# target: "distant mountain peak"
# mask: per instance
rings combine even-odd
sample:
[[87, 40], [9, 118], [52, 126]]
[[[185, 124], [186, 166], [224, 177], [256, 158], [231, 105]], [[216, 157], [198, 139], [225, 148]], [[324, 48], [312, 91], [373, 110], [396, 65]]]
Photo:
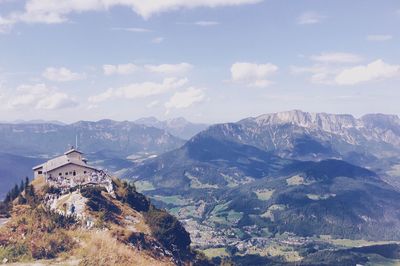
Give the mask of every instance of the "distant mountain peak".
[[136, 120], [133, 122], [140, 124], [156, 124], [162, 121], [160, 121], [160, 120], [153, 116], [148, 116], [150, 117], [144, 117]]
[[154, 127], [165, 130], [171, 134], [180, 138], [185, 139], [189, 139], [204, 129], [209, 125], [193, 123], [189, 121], [183, 117], [178, 117], [165, 120], [160, 120], [155, 117], [150, 117], [146, 117], [138, 119], [134, 121], [135, 123]]

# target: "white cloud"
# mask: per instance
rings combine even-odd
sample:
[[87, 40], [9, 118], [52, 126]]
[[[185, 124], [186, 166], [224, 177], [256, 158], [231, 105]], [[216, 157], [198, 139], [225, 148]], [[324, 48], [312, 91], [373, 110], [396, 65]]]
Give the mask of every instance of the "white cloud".
[[278, 71], [278, 67], [270, 63], [264, 64], [259, 64], [244, 62], [237, 62], [232, 65], [230, 70], [232, 79], [235, 82], [240, 82], [245, 83], [249, 86], [256, 87], [266, 87], [272, 83], [267, 78]]
[[162, 37], [158, 37], [154, 38], [150, 41], [155, 44], [159, 44], [164, 41], [164, 38]]
[[205, 96], [203, 90], [192, 87], [191, 87], [181, 92], [176, 92], [169, 100], [169, 101], [165, 103], [165, 107], [168, 109], [172, 109], [173, 108], [177, 109], [186, 108], [194, 104], [195, 103], [201, 102], [204, 100]]
[[376, 80], [381, 80], [395, 77], [400, 76], [400, 65], [391, 65], [386, 63], [382, 60], [379, 59], [366, 65], [355, 66], [355, 67], [345, 69], [338, 74], [335, 79], [336, 83], [340, 85], [353, 85], [365, 82]]
[[43, 77], [49, 80], [53, 81], [64, 82], [77, 80], [84, 79], [85, 75], [83, 74], [75, 73], [68, 69], [64, 67], [58, 68], [53, 67], [49, 67], [45, 69], [45, 70], [42, 74]]
[[103, 102], [113, 97], [114, 97], [114, 89], [112, 88], [109, 89], [97, 95], [92, 95], [94, 96], [89, 97], [88, 101], [92, 103], [98, 103]]
[[139, 33], [145, 33], [152, 32], [152, 30], [146, 28], [130, 27], [126, 28], [114, 27], [115, 28], [111, 28], [111, 30], [120, 31], [125, 31]]
[[220, 24], [219, 22], [215, 21], [198, 21], [194, 23], [195, 25], [200, 26], [215, 26]]
[[10, 96], [8, 103], [8, 107], [13, 109], [18, 108], [29, 108], [51, 110], [58, 109], [62, 109], [72, 107], [77, 105], [77, 102], [71, 97], [66, 94], [55, 89], [47, 87], [45, 84], [37, 84], [33, 85], [23, 85], [19, 86], [16, 90], [16, 94]]
[[152, 108], [158, 105], [159, 105], [160, 102], [157, 100], [155, 100], [151, 102], [146, 105], [147, 108]]
[[306, 12], [302, 14], [297, 18], [297, 23], [301, 25], [314, 24], [320, 23], [322, 20], [326, 18], [326, 17], [318, 13], [314, 12]]
[[128, 75], [134, 73], [139, 68], [135, 65], [130, 63], [128, 64], [111, 65], [109, 64], [103, 65], [103, 70], [104, 74], [108, 76], [113, 75]]
[[392, 35], [368, 35], [367, 38], [368, 41], [375, 41], [379, 42], [388, 41], [394, 38], [393, 37]]
[[190, 71], [193, 67], [192, 65], [184, 62], [183, 63], [175, 64], [170, 64], [150, 65], [145, 65], [145, 69], [151, 72], [156, 73], [168, 75], [183, 75]]
[[292, 66], [290, 71], [294, 74], [299, 74], [310, 73], [311, 75], [309, 81], [314, 84], [319, 84], [330, 85], [335, 84], [333, 80], [335, 76], [338, 72], [339, 70], [335, 67], [330, 66], [326, 65], [312, 65], [314, 66], [304, 67]]
[[359, 55], [351, 53], [337, 52], [326, 52], [322, 53], [308, 57], [312, 62], [313, 60], [313, 65], [304, 67], [294, 66], [291, 67], [291, 72], [294, 74], [302, 74], [307, 73], [311, 74], [309, 81], [314, 84], [333, 85], [337, 85], [335, 78], [345, 67], [345, 65], [357, 63], [363, 61], [363, 57]]
[[10, 30], [13, 24], [13, 21], [10, 20], [2, 17], [0, 15], [0, 33], [8, 33]]
[[147, 82], [141, 83], [136, 83], [128, 85], [129, 86], [122, 87], [116, 90], [116, 95], [122, 97], [130, 99], [141, 98], [162, 94], [167, 92], [173, 89], [179, 88], [186, 84], [188, 80], [185, 78], [181, 79], [171, 78], [165, 78], [162, 83]]
[[62, 109], [70, 107], [76, 106], [76, 102], [67, 95], [67, 94], [59, 92], [58, 92], [48, 95], [39, 101], [36, 106], [37, 109], [43, 109], [47, 110]]
[[337, 52], [333, 52], [331, 53], [322, 53], [318, 55], [314, 55], [310, 57], [312, 59], [311, 60], [322, 63], [356, 63], [362, 61], [363, 59], [362, 57], [356, 54], [348, 53]]
[[49, 24], [60, 23], [68, 21], [70, 13], [79, 13], [93, 11], [105, 11], [118, 6], [128, 7], [145, 19], [149, 19], [151, 16], [165, 12], [182, 9], [191, 9], [201, 7], [207, 7], [212, 8], [224, 6], [237, 6], [245, 4], [254, 4], [264, 1], [262, 0], [190, 0], [171, 0], [167, 1], [153, 0], [144, 1], [142, 0], [56, 0], [28, 0], [25, 5], [24, 10], [19, 12], [14, 12], [5, 17], [9, 26], [19, 22], [32, 23], [45, 23]]
[[165, 78], [162, 83], [148, 82], [138, 83], [134, 83], [115, 89], [111, 88], [104, 92], [98, 95], [91, 96], [88, 100], [92, 103], [96, 103], [103, 102], [109, 99], [114, 98], [134, 99], [139, 98], [144, 98], [157, 95], [163, 94], [175, 89], [179, 88], [186, 84], [188, 80], [185, 78], [180, 79], [174, 78]]

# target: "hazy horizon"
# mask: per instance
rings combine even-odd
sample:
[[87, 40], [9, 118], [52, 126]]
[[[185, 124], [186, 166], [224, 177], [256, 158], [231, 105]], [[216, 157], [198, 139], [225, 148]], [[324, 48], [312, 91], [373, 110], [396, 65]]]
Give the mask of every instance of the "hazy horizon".
[[32, 123], [39, 122], [57, 122], [62, 123], [67, 125], [76, 123], [84, 121], [93, 122], [98, 122], [104, 120], [110, 120], [118, 122], [122, 122], [126, 121], [131, 122], [135, 122], [141, 119], [149, 119], [154, 118], [161, 122], [168, 121], [176, 119], [180, 119], [182, 118], [191, 123], [205, 124], [212, 125], [210, 124], [230, 123], [234, 123], [246, 118], [262, 116], [263, 115], [277, 113], [296, 111], [299, 111], [313, 114], [317, 113], [321, 113], [337, 115], [351, 115], [355, 118], [358, 119], [366, 115], [374, 114], [393, 115], [399, 116], [398, 114], [382, 113], [376, 112], [378, 113], [365, 113], [360, 115], [356, 115], [348, 113], [341, 113], [319, 112], [308, 112], [303, 110], [295, 109], [290, 110], [285, 110], [281, 111], [264, 113], [260, 114], [243, 117], [236, 120], [228, 121], [201, 122], [196, 121], [188, 119], [183, 116], [172, 117], [163, 119], [159, 117], [153, 116], [147, 116], [130, 119], [120, 120], [109, 118], [103, 118], [95, 120], [84, 120], [86, 119], [70, 121], [56, 120], [48, 120], [39, 118], [35, 119], [25, 120], [21, 119], [6, 121], [8, 120], [0, 120], [0, 123], [5, 124], [5, 123], [16, 124], [34, 122]]

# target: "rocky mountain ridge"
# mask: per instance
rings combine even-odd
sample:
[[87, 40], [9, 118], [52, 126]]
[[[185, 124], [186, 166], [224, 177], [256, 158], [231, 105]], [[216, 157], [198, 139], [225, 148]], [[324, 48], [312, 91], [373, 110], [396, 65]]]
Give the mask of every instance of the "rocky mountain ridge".
[[359, 144], [356, 139], [352, 138], [352, 135], [356, 132], [367, 140], [383, 141], [394, 145], [400, 145], [400, 118], [396, 115], [372, 114], [365, 115], [360, 118], [356, 118], [352, 115], [344, 114], [312, 113], [304, 112], [297, 110], [292, 111], [261, 115], [254, 118], [249, 118], [239, 121], [238, 124], [250, 125], [254, 123], [259, 127], [286, 124], [290, 124], [309, 129], [310, 130], [320, 130], [325, 132], [342, 136], [347, 142], [354, 144]]

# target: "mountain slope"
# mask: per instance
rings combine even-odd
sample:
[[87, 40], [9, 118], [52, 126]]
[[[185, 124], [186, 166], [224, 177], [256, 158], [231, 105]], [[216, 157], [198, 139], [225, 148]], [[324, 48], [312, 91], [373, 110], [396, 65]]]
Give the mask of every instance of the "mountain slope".
[[202, 258], [190, 248], [190, 237], [182, 225], [172, 216], [166, 212], [156, 208], [130, 184], [116, 179], [112, 180], [113, 191], [109, 192], [101, 186], [88, 186], [80, 188], [71, 188], [70, 193], [62, 193], [59, 189], [46, 185], [42, 179], [35, 179], [31, 185], [26, 185], [24, 191], [17, 196], [13, 201], [8, 203], [11, 209], [11, 218], [0, 230], [0, 261], [5, 262], [27, 261], [31, 263], [40, 263], [45, 259], [51, 261], [43, 261], [46, 265], [61, 262], [67, 264], [71, 262], [81, 265], [190, 265], [196, 264], [208, 265], [207, 261]]
[[[165, 207], [179, 216], [182, 221], [187, 221], [186, 225], [191, 233], [199, 231], [209, 230], [211, 234], [200, 234], [192, 240], [199, 246], [237, 245], [233, 243], [252, 241], [256, 237], [267, 237], [278, 233], [291, 232], [298, 236], [327, 235], [343, 238], [364, 238], [373, 240], [400, 239], [400, 234], [393, 233], [394, 228], [400, 229], [400, 193], [379, 178], [374, 172], [351, 164], [341, 160], [303, 161], [285, 159], [255, 147], [231, 141], [213, 138], [208, 134], [200, 133], [180, 148], [139, 164], [128, 171], [126, 177], [134, 179], [142, 191], [150, 196], [158, 206]], [[217, 233], [221, 238], [211, 237]]]
[[235, 123], [220, 124], [211, 126], [200, 134], [220, 140], [250, 145], [284, 158], [315, 161], [327, 159], [340, 159], [373, 170], [389, 183], [399, 188], [400, 150], [400, 118], [394, 115], [372, 114], [357, 119], [350, 115], [338, 115], [322, 113], [309, 113], [298, 111], [289, 111], [280, 113], [262, 115], [254, 118], [247, 118]]

